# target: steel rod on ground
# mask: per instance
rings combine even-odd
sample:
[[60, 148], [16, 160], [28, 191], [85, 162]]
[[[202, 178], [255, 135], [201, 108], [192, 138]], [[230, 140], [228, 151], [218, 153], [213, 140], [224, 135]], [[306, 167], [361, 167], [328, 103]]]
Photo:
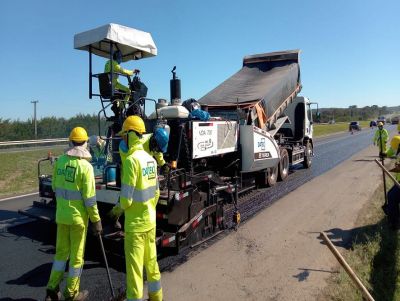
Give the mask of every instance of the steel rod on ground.
[[361, 291], [366, 300], [371, 301], [375, 301], [372, 296], [362, 283], [354, 272], [342, 256], [337, 250], [330, 240], [324, 232], [320, 232], [321, 235], [328, 247], [339, 262], [353, 281], [356, 285]]
[[112, 283], [110, 272], [106, 255], [102, 239], [101, 234], [98, 234], [98, 238], [100, 243], [102, 253], [107, 273], [110, 289], [112, 296], [112, 298], [115, 298], [115, 295]]

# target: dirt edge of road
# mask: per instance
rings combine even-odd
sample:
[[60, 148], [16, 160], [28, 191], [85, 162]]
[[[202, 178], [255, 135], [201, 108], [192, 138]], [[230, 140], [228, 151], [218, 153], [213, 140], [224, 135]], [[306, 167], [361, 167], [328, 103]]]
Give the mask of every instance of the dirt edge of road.
[[163, 273], [163, 285], [167, 299], [181, 300], [315, 300], [327, 285], [326, 280], [338, 270], [336, 259], [318, 237], [320, 231], [325, 231], [335, 242], [341, 253], [347, 247], [359, 213], [374, 193], [381, 182], [381, 174], [374, 160], [376, 156], [376, 148], [370, 146], [354, 155], [334, 168], [304, 184], [254, 216], [239, 228], [237, 232], [233, 232], [175, 269], [173, 273]]

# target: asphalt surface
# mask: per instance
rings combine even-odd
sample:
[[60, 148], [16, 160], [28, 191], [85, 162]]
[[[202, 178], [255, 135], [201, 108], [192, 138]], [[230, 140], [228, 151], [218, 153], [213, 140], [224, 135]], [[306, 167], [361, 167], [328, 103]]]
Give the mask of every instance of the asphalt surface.
[[[55, 227], [43, 222], [31, 221], [17, 213], [18, 209], [31, 205], [38, 196], [28, 196], [8, 200], [0, 201], [0, 301], [23, 300], [43, 300], [45, 296], [45, 289], [50, 273], [53, 258], [55, 251]], [[275, 187], [265, 189], [254, 195], [257, 200], [254, 206], [255, 210], [248, 210], [244, 218], [249, 217], [311, 179], [327, 171], [371, 144], [374, 131], [367, 129], [352, 134], [344, 133], [318, 139], [315, 143], [314, 148], [315, 155], [311, 169], [304, 169], [300, 168], [292, 169], [288, 178], [285, 182], [278, 183]], [[81, 288], [89, 290], [90, 294], [88, 300], [107, 300], [111, 296], [106, 271], [104, 267], [99, 244], [94, 238], [88, 238], [85, 257], [85, 264], [81, 280]], [[115, 291], [125, 286], [125, 275], [124, 258], [115, 255], [107, 254], [111, 271], [111, 276]], [[160, 267], [167, 270], [171, 261], [187, 260], [186, 255], [178, 260], [164, 259], [160, 261]], [[388, 125], [387, 130], [394, 132], [395, 126]]]

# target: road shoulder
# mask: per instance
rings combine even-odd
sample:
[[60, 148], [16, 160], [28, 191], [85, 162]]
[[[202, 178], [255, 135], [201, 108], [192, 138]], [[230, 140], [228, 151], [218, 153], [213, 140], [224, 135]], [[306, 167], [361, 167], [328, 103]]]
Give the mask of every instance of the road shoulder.
[[[172, 272], [162, 273], [163, 288], [166, 300], [313, 300], [326, 284], [326, 279], [335, 272], [336, 261], [326, 246], [323, 245], [318, 237], [318, 232], [340, 230], [350, 235], [350, 230], [353, 226], [360, 210], [380, 184], [381, 175], [374, 161], [376, 150], [372, 145], [326, 173], [310, 181], [260, 212], [239, 228], [237, 232], [232, 232], [221, 240], [194, 256], [187, 262], [181, 265]], [[341, 237], [345, 242], [347, 237]]]

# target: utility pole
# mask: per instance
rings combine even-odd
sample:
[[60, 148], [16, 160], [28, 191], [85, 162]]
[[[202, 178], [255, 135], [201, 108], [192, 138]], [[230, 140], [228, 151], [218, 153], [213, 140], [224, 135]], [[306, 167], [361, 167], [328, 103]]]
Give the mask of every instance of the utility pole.
[[39, 101], [38, 100], [32, 101], [30, 102], [34, 104], [34, 126], [35, 140], [37, 140], [37, 123], [36, 106]]

